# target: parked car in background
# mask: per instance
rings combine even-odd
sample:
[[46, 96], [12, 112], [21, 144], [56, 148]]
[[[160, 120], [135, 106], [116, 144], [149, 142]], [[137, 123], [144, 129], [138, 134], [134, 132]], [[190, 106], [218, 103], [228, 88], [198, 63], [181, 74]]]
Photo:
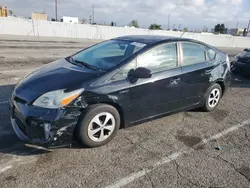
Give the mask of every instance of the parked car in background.
[[228, 55], [213, 47], [195, 40], [162, 36], [148, 36], [128, 36], [120, 37], [97, 44], [66, 58], [53, 62], [26, 76], [16, 85], [11, 100], [11, 120], [13, 128], [18, 137], [25, 141], [41, 145], [53, 146], [70, 144], [74, 137], [81, 144], [88, 147], [96, 147], [108, 143], [115, 135], [119, 128], [123, 128], [174, 112], [187, 110], [201, 107], [205, 111], [211, 111], [216, 108], [230, 83], [230, 65]]
[[235, 57], [231, 63], [232, 65], [232, 71], [243, 76], [250, 76], [250, 49], [245, 49], [243, 52], [236, 56]]

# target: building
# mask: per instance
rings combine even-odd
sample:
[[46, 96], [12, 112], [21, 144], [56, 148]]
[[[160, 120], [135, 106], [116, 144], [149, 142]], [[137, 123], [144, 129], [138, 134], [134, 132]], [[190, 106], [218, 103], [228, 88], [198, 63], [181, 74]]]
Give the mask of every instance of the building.
[[0, 17], [7, 17], [8, 15], [8, 11], [7, 6], [0, 6]]
[[77, 17], [71, 17], [63, 16], [61, 20], [61, 22], [70, 23], [79, 23], [79, 18]]
[[48, 18], [47, 14], [43, 13], [38, 13], [32, 12], [32, 17], [31, 15], [32, 20], [47, 20]]

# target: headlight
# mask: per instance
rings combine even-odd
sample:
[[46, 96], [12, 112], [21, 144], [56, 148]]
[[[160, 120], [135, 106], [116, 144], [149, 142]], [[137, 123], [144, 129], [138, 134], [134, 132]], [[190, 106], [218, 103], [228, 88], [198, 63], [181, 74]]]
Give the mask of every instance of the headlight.
[[233, 60], [233, 61], [237, 62], [235, 61], [238, 61], [238, 56], [235, 56]]
[[57, 90], [49, 92], [44, 94], [38, 98], [37, 98], [33, 104], [34, 106], [38, 106], [38, 107], [54, 109], [60, 108], [65, 106], [72, 102], [75, 99], [85, 90], [83, 89], [79, 89], [74, 91], [68, 92], [64, 92], [64, 90]]

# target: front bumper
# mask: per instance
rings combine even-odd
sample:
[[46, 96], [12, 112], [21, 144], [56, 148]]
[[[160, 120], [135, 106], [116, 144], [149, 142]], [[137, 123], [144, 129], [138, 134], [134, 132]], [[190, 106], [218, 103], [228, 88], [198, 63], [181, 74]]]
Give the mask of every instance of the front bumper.
[[30, 143], [45, 147], [70, 146], [72, 142], [74, 129], [82, 112], [82, 108], [73, 107], [69, 107], [62, 109], [49, 109], [41, 108], [30, 105], [28, 105], [18, 101], [13, 100], [10, 101], [11, 115], [11, 122], [13, 129], [18, 137], [22, 140]]

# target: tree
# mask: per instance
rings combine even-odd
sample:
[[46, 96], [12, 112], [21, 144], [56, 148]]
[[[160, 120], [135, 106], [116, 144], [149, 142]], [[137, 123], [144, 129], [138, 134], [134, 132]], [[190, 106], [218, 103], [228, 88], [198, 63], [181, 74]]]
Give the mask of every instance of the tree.
[[186, 26], [183, 30], [184, 32], [188, 32], [188, 28]]
[[218, 24], [216, 25], [214, 30], [216, 34], [217, 33], [225, 34], [227, 30], [225, 27], [226, 26], [222, 23], [223, 24]]
[[243, 36], [247, 36], [247, 28], [244, 28], [243, 35]]
[[132, 26], [136, 28], [139, 28], [139, 25], [137, 20], [132, 20], [129, 25], [129, 26], [133, 27]]
[[114, 22], [111, 22], [111, 26], [114, 26]]
[[13, 15], [13, 11], [11, 10], [8, 11], [10, 15]]
[[80, 25], [81, 24], [83, 24], [87, 23], [87, 20], [83, 18], [79, 20]]
[[154, 30], [162, 30], [161, 25], [155, 24], [151, 24], [149, 28], [149, 29]]
[[220, 24], [217, 24], [214, 29], [215, 34], [216, 33], [219, 33], [220, 31]]
[[222, 34], [225, 34], [225, 25], [222, 23], [220, 26], [219, 32]]

